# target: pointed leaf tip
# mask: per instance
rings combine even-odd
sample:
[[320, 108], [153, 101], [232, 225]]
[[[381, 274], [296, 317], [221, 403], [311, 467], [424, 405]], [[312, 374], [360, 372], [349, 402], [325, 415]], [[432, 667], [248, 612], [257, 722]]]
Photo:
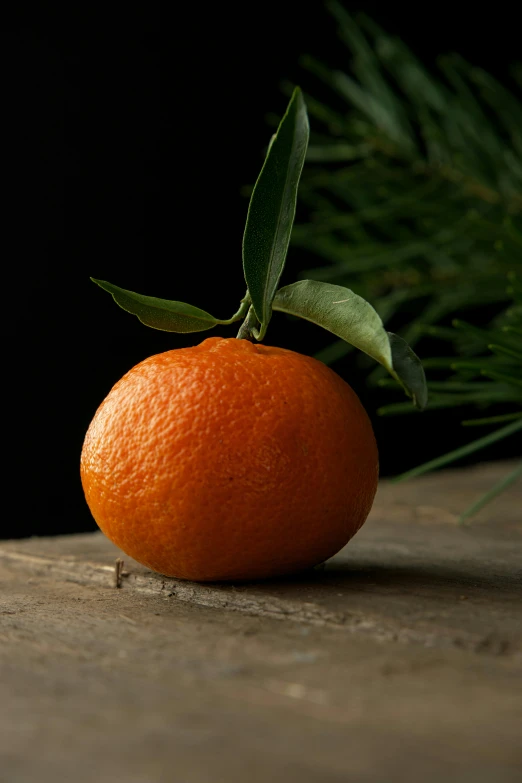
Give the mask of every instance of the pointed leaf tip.
[[387, 332], [390, 344], [392, 357], [391, 368], [387, 368], [392, 375], [401, 385], [409, 396], [411, 397], [414, 404], [419, 410], [425, 410], [428, 400], [428, 391], [424, 369], [420, 360], [405, 340], [393, 333]]
[[425, 409], [427, 402], [427, 386], [424, 372], [421, 362], [407, 343], [397, 335], [387, 332], [379, 315], [369, 303], [349, 289], [344, 287], [312, 280], [304, 280], [279, 289], [273, 303], [273, 309], [298, 316], [321, 326], [373, 358], [385, 367], [400, 384], [419, 410]]

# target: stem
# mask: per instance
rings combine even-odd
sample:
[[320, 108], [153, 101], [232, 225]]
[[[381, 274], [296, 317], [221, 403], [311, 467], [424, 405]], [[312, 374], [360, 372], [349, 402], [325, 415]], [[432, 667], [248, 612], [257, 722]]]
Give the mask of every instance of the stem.
[[223, 325], [228, 325], [233, 323], [245, 317], [247, 313], [250, 306], [250, 295], [247, 289], [245, 296], [241, 301], [240, 306], [238, 310], [230, 319], [224, 320], [218, 322]]
[[259, 334], [257, 327], [259, 322], [252, 306], [250, 306], [246, 317], [237, 334], [237, 339], [245, 339], [254, 342], [258, 338]]

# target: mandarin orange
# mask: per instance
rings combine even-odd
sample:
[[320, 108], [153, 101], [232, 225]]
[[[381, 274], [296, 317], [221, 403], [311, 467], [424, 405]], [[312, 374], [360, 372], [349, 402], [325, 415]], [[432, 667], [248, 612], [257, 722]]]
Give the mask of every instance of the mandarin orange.
[[291, 351], [242, 340], [212, 337], [195, 347], [174, 350], [150, 357], [130, 370], [113, 388], [98, 409], [86, 435], [81, 458], [81, 477], [87, 502], [100, 529], [129, 556], [163, 575], [199, 581], [258, 579], [297, 572], [323, 562], [344, 546], [363, 524], [371, 508], [378, 481], [378, 453], [370, 421], [353, 389], [335, 373], [317, 360]]

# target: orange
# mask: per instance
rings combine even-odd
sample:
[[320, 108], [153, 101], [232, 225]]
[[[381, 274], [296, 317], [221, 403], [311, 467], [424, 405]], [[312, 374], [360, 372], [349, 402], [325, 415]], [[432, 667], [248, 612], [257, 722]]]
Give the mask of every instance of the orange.
[[225, 339], [213, 337], [195, 347], [173, 350], [150, 357], [133, 368], [115, 385], [97, 411], [87, 433], [81, 457], [81, 476], [87, 502], [100, 529], [129, 556], [163, 575], [199, 581], [257, 579], [292, 573], [314, 566], [336, 553], [360, 528], [370, 511], [378, 481], [378, 454], [371, 423], [356, 394], [338, 375], [317, 360], [292, 351], [233, 338]]

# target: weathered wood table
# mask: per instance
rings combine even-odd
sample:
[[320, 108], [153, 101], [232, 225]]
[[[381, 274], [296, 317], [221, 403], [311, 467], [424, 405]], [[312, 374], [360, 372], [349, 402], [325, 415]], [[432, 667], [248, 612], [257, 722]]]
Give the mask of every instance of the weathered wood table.
[[[160, 577], [125, 557], [100, 534], [3, 542], [0, 549], [0, 783], [92, 783], [247, 783], [414, 782], [504, 783], [522, 780], [522, 486], [514, 486], [466, 527], [457, 526], [457, 514], [506, 470], [506, 465], [492, 464], [425, 477], [402, 485], [381, 484], [372, 515], [355, 539], [324, 568], [290, 579], [256, 584], [200, 585]], [[114, 564], [117, 557], [124, 558], [123, 571]]]

